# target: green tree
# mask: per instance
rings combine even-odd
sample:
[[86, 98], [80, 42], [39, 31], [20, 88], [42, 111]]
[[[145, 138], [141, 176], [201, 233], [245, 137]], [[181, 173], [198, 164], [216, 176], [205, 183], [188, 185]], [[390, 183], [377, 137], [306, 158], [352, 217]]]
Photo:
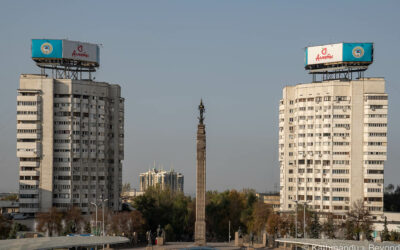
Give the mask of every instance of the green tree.
[[251, 224], [251, 229], [253, 232], [260, 233], [264, 230], [266, 229], [267, 221], [272, 212], [272, 208], [269, 206], [260, 201], [254, 203], [253, 208], [252, 216], [253, 220]]
[[49, 212], [39, 213], [37, 215], [37, 219], [38, 223], [37, 226], [37, 230], [41, 232], [45, 232], [47, 231], [49, 236], [58, 235], [60, 235], [62, 230], [62, 222], [63, 214], [60, 212], [54, 207], [49, 210]]
[[77, 233], [81, 232], [82, 227], [84, 223], [84, 218], [82, 217], [82, 213], [80, 209], [74, 206], [69, 208], [68, 208], [64, 215], [63, 216], [65, 225], [63, 234], [66, 235], [72, 233]]
[[372, 220], [369, 212], [367, 208], [364, 204], [363, 200], [359, 200], [353, 204], [352, 208], [347, 214], [347, 218], [345, 224], [346, 238], [351, 239], [360, 240], [361, 233], [365, 235], [366, 239], [371, 240], [372, 238]]
[[91, 232], [91, 226], [89, 221], [85, 222], [84, 228], [84, 232], [90, 234]]
[[23, 231], [29, 231], [27, 226], [23, 225], [19, 223], [14, 222], [12, 225], [12, 226], [9, 233], [8, 239], [16, 239], [17, 235], [18, 232]]
[[145, 230], [150, 230], [154, 233], [158, 226], [164, 227], [169, 224], [173, 231], [173, 236], [170, 232], [170, 237], [179, 240], [184, 240], [182, 239], [190, 240], [193, 234], [195, 213], [194, 201], [190, 197], [186, 197], [182, 192], [174, 192], [168, 189], [163, 191], [159, 188], [151, 188], [146, 191], [144, 195], [135, 198], [133, 206], [142, 214], [145, 221], [146, 221]]
[[390, 234], [388, 230], [387, 223], [387, 218], [385, 215], [384, 225], [384, 229], [381, 233], [381, 237], [382, 241], [389, 241], [390, 239]]
[[310, 238], [316, 238], [316, 239], [320, 237], [320, 233], [322, 228], [321, 223], [320, 225], [318, 214], [315, 212], [311, 213], [313, 214], [310, 226], [309, 227], [310, 234]]
[[336, 228], [335, 230], [335, 225], [333, 217], [333, 214], [328, 214], [326, 221], [322, 224], [322, 232], [324, 232], [325, 236], [329, 239], [335, 239], [335, 234]]
[[11, 227], [11, 222], [7, 220], [0, 214], [0, 239], [6, 239], [8, 238]]
[[133, 238], [133, 233], [135, 232], [140, 233], [144, 233], [144, 229], [143, 226], [145, 223], [145, 221], [142, 215], [139, 211], [132, 211], [130, 212], [122, 212], [114, 214], [112, 217], [110, 228], [111, 233], [113, 233], [117, 235], [123, 235], [131, 239]]
[[268, 217], [266, 229], [267, 233], [271, 235], [275, 238], [278, 238], [280, 226], [281, 226], [281, 222], [282, 222], [280, 218], [279, 214], [272, 214]]
[[395, 231], [391, 231], [390, 236], [390, 241], [399, 241], [400, 239], [400, 233], [399, 233]]

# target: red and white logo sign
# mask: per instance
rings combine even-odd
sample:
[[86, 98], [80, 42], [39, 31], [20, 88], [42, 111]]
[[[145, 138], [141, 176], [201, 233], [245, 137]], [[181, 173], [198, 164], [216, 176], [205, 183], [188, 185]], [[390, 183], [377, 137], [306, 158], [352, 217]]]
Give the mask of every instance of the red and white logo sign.
[[92, 44], [81, 42], [71, 41], [67, 40], [63, 40], [63, 57], [69, 59], [80, 60], [90, 62], [97, 62], [99, 58], [98, 51], [98, 46], [94, 44]]
[[332, 59], [333, 57], [333, 55], [329, 53], [328, 54], [328, 50], [326, 47], [322, 49], [320, 54], [317, 54], [316, 59], [314, 59], [318, 62], [319, 61], [323, 61], [327, 59]]
[[81, 57], [88, 58], [89, 58], [89, 54], [84, 51], [83, 45], [78, 45], [76, 49], [77, 50], [73, 50], [72, 55], [72, 57], [83, 58]]
[[308, 47], [307, 50], [307, 62], [306, 62], [308, 65], [313, 64], [329, 63], [340, 62], [342, 59], [343, 44], [341, 43], [339, 44], [335, 44], [319, 46]]

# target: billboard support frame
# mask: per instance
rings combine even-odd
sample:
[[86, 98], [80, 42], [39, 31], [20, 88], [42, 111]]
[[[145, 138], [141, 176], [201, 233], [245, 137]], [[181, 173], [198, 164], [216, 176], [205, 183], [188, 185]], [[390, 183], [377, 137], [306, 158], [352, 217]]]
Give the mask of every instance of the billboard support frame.
[[343, 67], [328, 71], [327, 69], [315, 70], [310, 70], [309, 72], [312, 76], [312, 81], [317, 83], [318, 79], [317, 75], [321, 77], [319, 81], [336, 80], [348, 80], [359, 79], [364, 77], [364, 73], [367, 69], [368, 67], [366, 66], [364, 67]]

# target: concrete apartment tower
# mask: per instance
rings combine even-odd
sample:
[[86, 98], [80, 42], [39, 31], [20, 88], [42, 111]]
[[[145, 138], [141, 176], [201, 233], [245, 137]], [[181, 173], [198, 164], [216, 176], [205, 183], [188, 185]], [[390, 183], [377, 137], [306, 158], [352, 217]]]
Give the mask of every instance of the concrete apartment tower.
[[90, 202], [99, 202], [100, 198], [109, 200], [105, 203], [114, 210], [118, 210], [120, 205], [119, 199], [122, 183], [122, 161], [124, 157], [124, 100], [121, 96], [121, 88], [117, 85], [87, 80], [59, 79], [48, 78], [42, 75], [22, 74], [20, 80], [17, 99], [17, 156], [19, 160], [19, 176], [20, 212], [31, 214], [46, 211], [52, 207], [63, 209], [73, 205], [81, 208], [83, 212], [89, 212]]
[[387, 129], [388, 97], [385, 91], [385, 82], [383, 78], [363, 78], [355, 80], [332, 80], [284, 87], [283, 96], [279, 106], [279, 151], [281, 194], [281, 210], [293, 210], [296, 206], [294, 201], [301, 203], [309, 201], [308, 205], [314, 210], [322, 212], [331, 212], [344, 215], [351, 207], [353, 203], [361, 200], [371, 213], [377, 215], [383, 213], [384, 165], [387, 149]]
[[196, 182], [196, 210], [195, 233], [195, 244], [201, 246], [206, 245], [206, 231], [205, 212], [206, 178], [206, 136], [204, 120], [204, 115], [205, 109], [203, 104], [201, 100], [199, 107], [200, 114], [198, 127], [197, 134], [197, 175]]

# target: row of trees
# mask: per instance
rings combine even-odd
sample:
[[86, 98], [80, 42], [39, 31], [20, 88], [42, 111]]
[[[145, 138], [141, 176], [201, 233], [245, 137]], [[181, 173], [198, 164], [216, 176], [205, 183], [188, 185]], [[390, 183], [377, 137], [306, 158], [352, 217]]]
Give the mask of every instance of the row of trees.
[[[330, 213], [324, 214], [322, 222], [321, 223], [319, 214], [317, 213], [306, 209], [305, 218], [306, 226], [305, 228], [306, 232], [304, 232], [304, 215], [302, 212], [298, 214], [297, 221], [298, 227], [297, 226], [298, 236], [303, 237], [305, 233], [310, 238], [320, 238], [322, 233], [327, 238], [333, 239], [336, 238], [343, 238], [349, 240], [360, 240], [362, 234], [367, 239], [372, 240], [372, 219], [363, 202], [360, 201], [353, 204], [352, 208], [346, 215], [346, 220], [339, 219]], [[276, 237], [283, 237], [288, 236], [295, 237], [295, 226], [296, 222], [295, 215], [286, 213], [282, 213], [280, 214], [274, 214], [269, 217], [266, 228], [268, 233]], [[298, 211], [303, 211], [304, 207], [299, 205]]]
[[[115, 234], [131, 237], [134, 231], [143, 239], [146, 231], [150, 230], [155, 233], [159, 225], [166, 231], [167, 241], [189, 241], [193, 240], [194, 231], [196, 202], [194, 198], [186, 196], [182, 193], [151, 188], [142, 195], [135, 198], [133, 204], [135, 211], [114, 213], [105, 211], [105, 232], [109, 235]], [[240, 228], [243, 234], [259, 234], [264, 231], [275, 237], [295, 236], [296, 228], [296, 217], [294, 213], [274, 213], [272, 208], [257, 200], [254, 190], [244, 190], [240, 192], [235, 190], [229, 190], [224, 192], [208, 191], [206, 195], [206, 207], [207, 241], [228, 241], [229, 223], [232, 234]], [[322, 233], [328, 238], [341, 238], [351, 240], [359, 240], [363, 235], [367, 240], [372, 238], [372, 219], [363, 202], [359, 201], [353, 205], [351, 209], [346, 215], [346, 219], [339, 219], [332, 214], [327, 214], [321, 219], [319, 214], [307, 209], [304, 218], [303, 207], [299, 204], [297, 220], [297, 231], [299, 237], [306, 235], [312, 238], [320, 238]], [[90, 223], [95, 221], [94, 214], [84, 217], [78, 208], [72, 207], [63, 213], [53, 207], [48, 213], [38, 213], [37, 218], [37, 231], [46, 232], [49, 236], [58, 235], [65, 235], [71, 233], [92, 233], [99, 234], [100, 223], [97, 227]], [[0, 237], [8, 238], [12, 227], [10, 222], [0, 216]], [[386, 222], [385, 229], [381, 236], [385, 240], [400, 240], [400, 234], [393, 232], [388, 232]], [[99, 222], [103, 216], [101, 209], [98, 213]], [[304, 219], [306, 224], [304, 233], [304, 226]]]
[[[288, 236], [295, 237], [296, 227], [296, 217], [294, 213], [274, 213], [272, 208], [257, 200], [255, 192], [251, 190], [244, 190], [240, 192], [233, 190], [223, 192], [209, 191], [206, 195], [206, 212], [207, 234], [208, 241], [228, 241], [228, 225], [231, 224], [231, 232], [237, 231], [240, 227], [243, 234], [260, 234], [264, 231], [275, 237], [284, 237]], [[167, 241], [193, 240], [195, 216], [195, 200], [180, 193], [174, 193], [168, 190], [150, 189], [143, 195], [136, 198], [133, 205], [142, 215], [145, 221], [144, 231], [149, 230], [155, 231], [159, 224], [166, 229]], [[367, 239], [372, 240], [373, 229], [372, 224], [372, 217], [361, 200], [353, 204], [350, 211], [346, 214], [344, 219], [329, 213], [322, 215], [307, 209], [304, 218], [303, 207], [299, 204], [297, 220], [297, 232], [299, 237], [306, 235], [311, 238], [320, 238], [322, 233], [326, 238], [337, 238], [351, 240]], [[387, 233], [388, 237], [382, 233], [384, 240], [399, 239], [400, 235], [395, 232]], [[306, 224], [304, 233], [304, 220]]]
[[[228, 226], [230, 221], [232, 232], [241, 228], [244, 233], [249, 232], [257, 232], [261, 230], [266, 223], [271, 210], [269, 207], [262, 203], [258, 202], [254, 191], [250, 190], [246, 190], [240, 192], [233, 190], [223, 192], [209, 191], [206, 195], [206, 211], [207, 237], [209, 241], [228, 241]], [[142, 214], [145, 221], [145, 230], [155, 231], [160, 224], [165, 230], [168, 241], [188, 241], [193, 239], [195, 219], [195, 209], [196, 203], [195, 199], [180, 193], [172, 192], [169, 190], [163, 190], [151, 188], [144, 193], [144, 195], [136, 197], [132, 206]]]
[[[81, 210], [75, 207], [71, 207], [67, 211], [62, 212], [55, 208], [51, 208], [49, 212], [43, 213], [39, 213], [37, 216], [37, 230], [41, 232], [46, 232], [49, 236], [73, 234], [78, 233], [90, 233], [100, 235], [101, 233], [101, 223], [94, 225], [90, 223], [96, 221], [93, 213], [91, 216], [83, 216]], [[137, 211], [113, 213], [105, 210], [104, 217], [105, 232], [108, 234], [124, 235], [130, 237], [132, 237], [133, 232], [141, 232], [145, 223], [141, 213]], [[98, 213], [98, 223], [103, 216], [102, 213], [102, 209]]]

